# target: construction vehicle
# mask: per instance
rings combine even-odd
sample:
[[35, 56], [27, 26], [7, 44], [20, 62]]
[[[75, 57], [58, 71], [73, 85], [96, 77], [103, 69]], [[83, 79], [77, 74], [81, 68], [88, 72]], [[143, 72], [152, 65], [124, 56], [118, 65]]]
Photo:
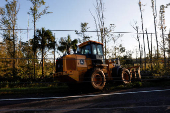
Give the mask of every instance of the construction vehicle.
[[[88, 88], [90, 88], [90, 87], [94, 89], [101, 90], [103, 89], [107, 81], [118, 81], [122, 83], [126, 84], [131, 82], [132, 78], [136, 78], [140, 79], [141, 78], [140, 73], [140, 67], [136, 66], [137, 67], [123, 68], [120, 65], [119, 59], [111, 60], [104, 60], [103, 44], [99, 42], [93, 41], [90, 40], [80, 44], [79, 47], [79, 52], [73, 54], [65, 55], [60, 58], [59, 57], [56, 61], [56, 72], [53, 74], [54, 78], [55, 78], [61, 82], [69, 83], [68, 84], [68, 85], [86, 83], [84, 84], [85, 88], [87, 84]], [[77, 85], [73, 86], [76, 87], [76, 86]]]

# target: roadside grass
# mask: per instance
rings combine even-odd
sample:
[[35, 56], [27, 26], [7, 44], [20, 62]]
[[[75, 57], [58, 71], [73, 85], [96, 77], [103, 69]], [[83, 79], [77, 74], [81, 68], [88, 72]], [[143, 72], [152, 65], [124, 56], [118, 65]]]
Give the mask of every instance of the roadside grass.
[[35, 86], [35, 85], [30, 87], [26, 86], [28, 87], [20, 87], [8, 88], [10, 87], [6, 88], [1, 88], [0, 91], [0, 96], [3, 95], [18, 95], [16, 96], [28, 95], [30, 94], [31, 95], [33, 94], [38, 96], [42, 96], [48, 94], [62, 93], [68, 91], [67, 89], [69, 88], [65, 85], [55, 86], [50, 85], [52, 86], [39, 86], [41, 85]]
[[127, 84], [123, 84], [119, 85], [116, 83], [110, 83], [106, 84], [105, 90], [110, 90], [125, 89], [137, 88], [148, 87], [163, 87], [170, 86], [170, 80], [161, 79], [157, 79], [159, 80], [147, 81], [142, 82], [138, 81]]
[[[67, 85], [63, 84], [56, 85], [52, 84], [45, 85], [39, 84], [33, 84], [30, 86], [23, 87], [25, 86], [19, 87], [15, 87], [9, 88], [11, 87], [1, 88], [0, 91], [0, 96], [4, 96], [8, 95], [19, 96], [27, 95], [27, 96], [31, 95], [38, 96], [53, 95], [57, 94], [61, 95], [64, 94], [69, 94], [71, 91], [72, 93], [74, 92], [76, 93], [78, 91], [74, 90], [71, 90]], [[158, 80], [148, 81], [144, 81], [142, 82], [138, 81], [127, 84], [121, 84], [121, 85], [114, 82], [112, 83], [107, 83], [104, 89], [106, 91], [116, 90], [123, 89], [139, 88], [146, 87], [163, 87], [170, 86], [170, 80], [160, 79], [156, 79]]]

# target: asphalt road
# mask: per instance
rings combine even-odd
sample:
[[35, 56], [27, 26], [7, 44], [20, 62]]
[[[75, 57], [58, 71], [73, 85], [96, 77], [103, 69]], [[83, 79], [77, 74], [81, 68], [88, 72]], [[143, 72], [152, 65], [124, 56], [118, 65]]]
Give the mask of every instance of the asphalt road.
[[48, 112], [57, 113], [63, 112], [68, 113], [110, 113], [161, 113], [170, 113], [170, 87], [153, 87], [151, 88], [127, 89], [127, 90], [114, 91], [98, 93], [94, 93], [79, 95], [70, 96], [50, 97], [28, 98], [26, 98], [0, 99], [0, 113], [14, 113], [12, 112], [19, 113], [44, 113]]

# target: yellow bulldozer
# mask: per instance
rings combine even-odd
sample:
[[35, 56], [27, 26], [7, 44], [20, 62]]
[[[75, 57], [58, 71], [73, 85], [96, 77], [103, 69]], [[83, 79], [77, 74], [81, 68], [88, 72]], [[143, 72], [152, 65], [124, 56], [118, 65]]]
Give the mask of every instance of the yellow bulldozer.
[[101, 90], [105, 87], [106, 82], [113, 81], [118, 81], [125, 84], [130, 83], [133, 78], [136, 79], [141, 79], [140, 71], [140, 67], [139, 66], [126, 68], [122, 68], [120, 64], [119, 59], [111, 60], [112, 59], [104, 60], [103, 44], [99, 42], [89, 40], [91, 41], [82, 42], [79, 46], [79, 50], [78, 52], [73, 54], [65, 55], [59, 58], [57, 58], [56, 63], [56, 70], [54, 74], [53, 75], [54, 79], [56, 79], [61, 82], [64, 82], [71, 86], [73, 84], [77, 84], [73, 86], [75, 87], [79, 85], [79, 84], [84, 83], [84, 86], [90, 88]]

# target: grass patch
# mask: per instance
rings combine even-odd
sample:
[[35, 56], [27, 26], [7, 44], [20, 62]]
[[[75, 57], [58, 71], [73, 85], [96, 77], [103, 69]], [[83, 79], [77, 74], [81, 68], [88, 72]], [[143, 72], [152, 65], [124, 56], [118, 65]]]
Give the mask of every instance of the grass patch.
[[[69, 89], [67, 85], [63, 84], [59, 85], [56, 85], [56, 86], [52, 84], [45, 85], [39, 84], [33, 84], [33, 85], [25, 87], [18, 87], [8, 88], [10, 87], [5, 88], [1, 88], [0, 91], [0, 96], [10, 95], [8, 96], [14, 95], [23, 97], [21, 96], [25, 95], [27, 96], [31, 95], [38, 96], [49, 95], [58, 94], [56, 95], [69, 94], [71, 92], [79, 93], [81, 93], [76, 90], [73, 90]], [[107, 83], [104, 90], [106, 91], [126, 89], [136, 88], [147, 87], [163, 87], [170, 86], [170, 81], [163, 79], [158, 79], [160, 80], [156, 80], [147, 82], [139, 82], [139, 81], [127, 84], [119, 85], [113, 82], [114, 83]]]
[[105, 90], [112, 90], [119, 89], [123, 89], [136, 88], [144, 86], [143, 85], [143, 83], [141, 82], [132, 82], [134, 83], [124, 84], [119, 85], [115, 83], [110, 83], [106, 84]]
[[123, 84], [119, 85], [115, 83], [110, 83], [106, 84], [105, 90], [109, 90], [122, 89], [138, 88], [145, 87], [163, 87], [170, 86], [170, 81], [166, 80], [154, 80], [156, 81], [142, 82], [137, 81], [139, 82], [135, 82], [127, 84]]
[[15, 88], [1, 88], [0, 91], [0, 95], [12, 95], [10, 94], [15, 95], [26, 95], [30, 94], [41, 95], [53, 93], [61, 93], [67, 91], [65, 90], [69, 88], [65, 85], [66, 86], [62, 85], [64, 86], [49, 87], [29, 87]]

